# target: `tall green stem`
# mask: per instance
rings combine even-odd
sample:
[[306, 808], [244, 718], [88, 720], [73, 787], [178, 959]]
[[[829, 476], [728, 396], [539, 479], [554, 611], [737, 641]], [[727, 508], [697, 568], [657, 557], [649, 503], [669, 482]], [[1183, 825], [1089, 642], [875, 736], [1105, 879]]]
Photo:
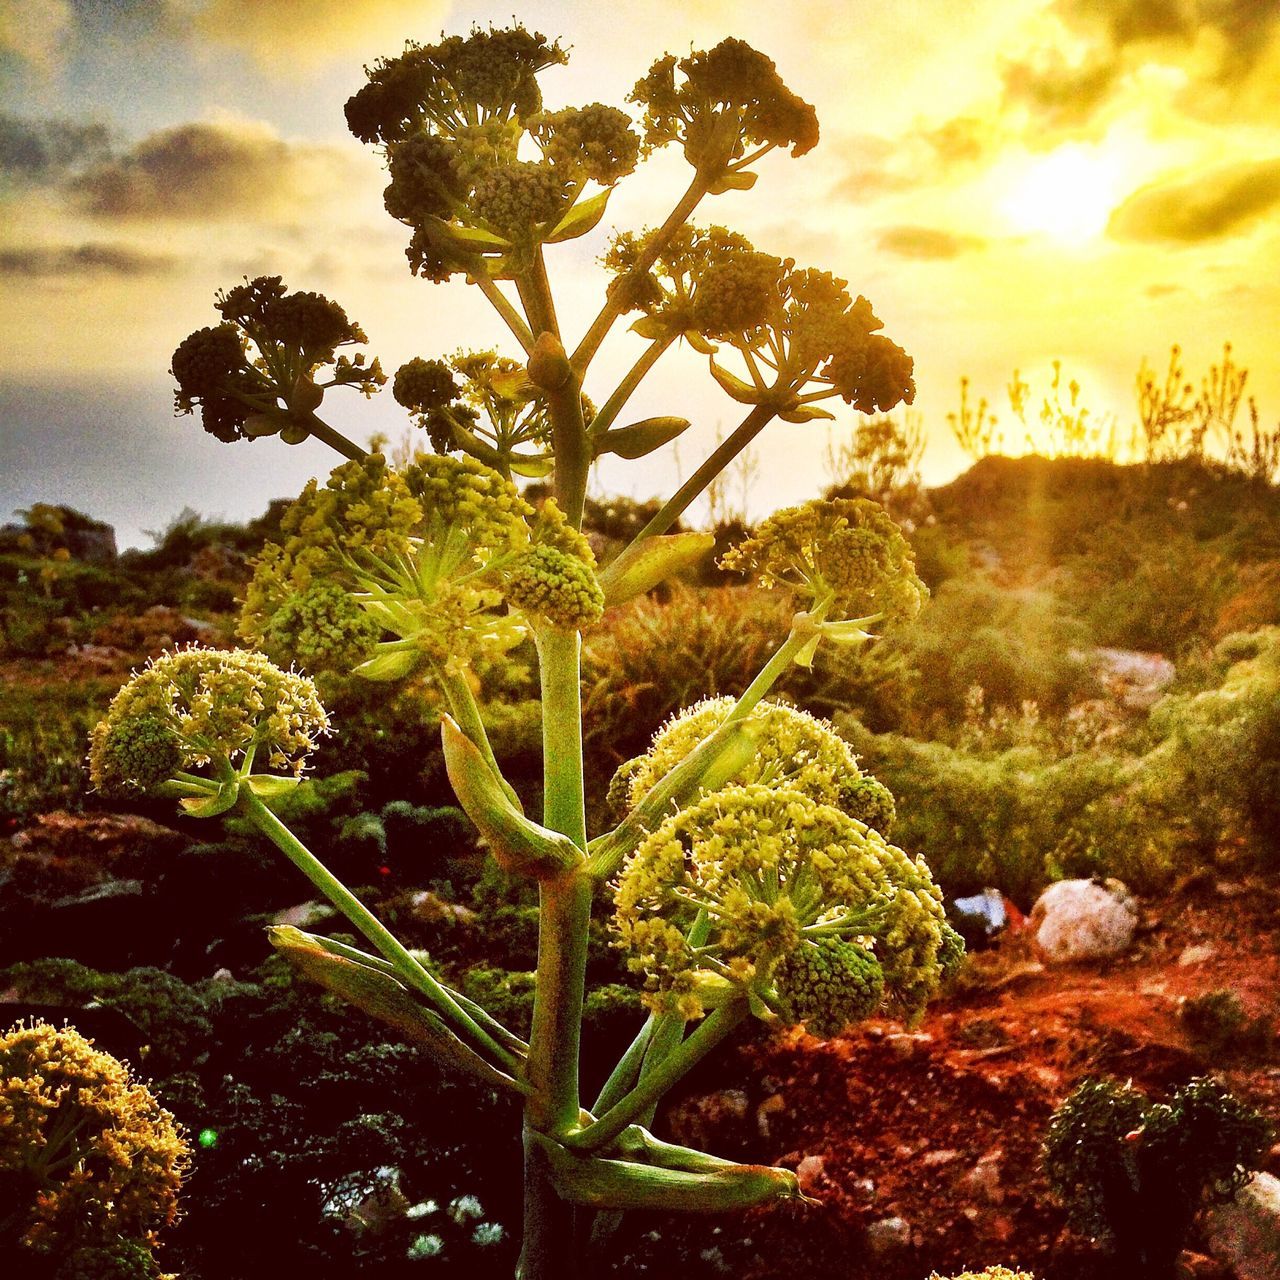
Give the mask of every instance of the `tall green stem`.
[[[522, 1280], [571, 1280], [576, 1270], [575, 1239], [572, 1210], [558, 1198], [541, 1149], [527, 1138], [530, 1131], [558, 1134], [577, 1125], [579, 1118], [579, 1047], [593, 881], [578, 870], [540, 883], [540, 917], [537, 976], [527, 1072], [533, 1092], [526, 1106], [524, 1239], [518, 1276]], [[579, 664], [581, 640], [576, 632], [547, 626], [536, 633], [542, 686], [544, 769], [544, 825], [566, 835], [585, 850], [586, 833], [583, 779]]]
[[254, 823], [360, 931], [373, 946], [387, 959], [406, 982], [428, 998], [471, 1042], [484, 1048], [494, 1060], [513, 1070], [520, 1068], [517, 1059], [485, 1030], [455, 1001], [453, 997], [368, 909], [297, 838], [264, 803], [244, 787], [241, 793], [242, 810]]
[[697, 469], [672, 497], [664, 504], [633, 541], [638, 542], [645, 538], [664, 534], [691, 504], [739, 453], [744, 450], [776, 414], [776, 409], [767, 405], [756, 405], [743, 421]]

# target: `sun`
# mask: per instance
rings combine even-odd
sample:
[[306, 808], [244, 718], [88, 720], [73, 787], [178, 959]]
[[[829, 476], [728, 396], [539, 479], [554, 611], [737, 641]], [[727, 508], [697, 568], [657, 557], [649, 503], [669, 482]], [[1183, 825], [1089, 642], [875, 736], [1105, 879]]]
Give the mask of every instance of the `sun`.
[[1081, 245], [1097, 238], [1105, 230], [1110, 213], [1119, 199], [1123, 168], [1117, 156], [1093, 147], [1075, 143], [1062, 145], [1046, 156], [1035, 159], [1011, 177], [1011, 183], [999, 207], [1015, 230], [1043, 235], [1062, 244]]

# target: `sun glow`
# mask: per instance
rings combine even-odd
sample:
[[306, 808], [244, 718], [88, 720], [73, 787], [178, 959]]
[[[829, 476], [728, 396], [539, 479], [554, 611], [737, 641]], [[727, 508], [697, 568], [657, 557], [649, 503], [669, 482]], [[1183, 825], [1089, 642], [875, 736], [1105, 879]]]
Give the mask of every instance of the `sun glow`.
[[1074, 143], [1061, 146], [1043, 158], [1035, 159], [1012, 178], [1010, 187], [1000, 206], [1012, 226], [1019, 231], [1041, 234], [1063, 244], [1083, 244], [1098, 237], [1105, 230], [1109, 215], [1122, 194], [1124, 164], [1117, 154]]

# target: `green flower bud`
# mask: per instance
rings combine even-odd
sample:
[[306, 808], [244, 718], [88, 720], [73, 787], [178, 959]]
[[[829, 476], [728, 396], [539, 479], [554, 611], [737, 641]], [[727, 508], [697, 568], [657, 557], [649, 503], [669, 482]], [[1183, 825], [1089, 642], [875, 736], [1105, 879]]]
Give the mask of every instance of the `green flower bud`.
[[807, 941], [780, 962], [775, 975], [777, 989], [796, 1021], [804, 1024], [811, 1034], [821, 1038], [830, 1038], [874, 1013], [883, 999], [885, 982], [883, 969], [870, 950], [855, 942], [834, 938], [821, 938], [814, 941]]
[[335, 583], [320, 581], [312, 584], [306, 591], [286, 599], [270, 618], [263, 633], [262, 648], [273, 660], [282, 663], [296, 661], [308, 670], [347, 673], [370, 656], [382, 633], [380, 625], [351, 594]]
[[574, 630], [586, 628], [599, 621], [604, 609], [604, 595], [590, 564], [578, 557], [548, 545], [538, 545], [523, 555], [509, 572], [507, 580], [507, 598], [513, 606], [526, 613], [544, 617], [555, 625]]
[[896, 817], [896, 807], [893, 795], [884, 784], [872, 777], [863, 776], [845, 782], [840, 789], [839, 807], [852, 816], [886, 837], [890, 836]]
[[107, 795], [150, 792], [182, 768], [183, 754], [179, 740], [164, 719], [156, 715], [142, 714], [134, 718], [116, 722], [102, 721], [92, 731], [89, 761], [92, 784], [97, 790]]

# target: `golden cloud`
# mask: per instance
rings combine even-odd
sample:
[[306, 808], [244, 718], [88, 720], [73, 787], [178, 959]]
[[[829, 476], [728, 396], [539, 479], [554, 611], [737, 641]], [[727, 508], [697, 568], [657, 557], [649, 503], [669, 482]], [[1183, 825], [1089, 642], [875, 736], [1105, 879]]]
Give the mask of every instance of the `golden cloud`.
[[452, 5], [446, 0], [317, 0], [301, 5], [296, 0], [209, 0], [199, 8], [194, 29], [203, 38], [239, 48], [269, 69], [286, 72], [309, 71], [338, 58], [353, 65], [379, 54], [398, 54], [407, 38], [428, 42], [436, 36]]
[[294, 218], [303, 206], [339, 198], [358, 171], [358, 161], [333, 147], [288, 142], [264, 124], [255, 122], [186, 123], [152, 133], [128, 150], [74, 178], [67, 187], [73, 203], [94, 218], [112, 221], [145, 220], [204, 222], [232, 220], [275, 221]]
[[1235, 164], [1204, 171], [1186, 178], [1154, 183], [1139, 189], [1112, 212], [1107, 229], [1111, 237], [1124, 240], [1177, 242], [1187, 244], [1217, 239], [1248, 230], [1267, 214], [1280, 209], [1280, 157], [1267, 160]]
[[126, 245], [88, 242], [78, 245], [27, 245], [0, 248], [0, 277], [30, 279], [57, 279], [86, 280], [92, 277], [110, 276], [124, 278], [152, 277], [170, 274], [177, 264], [173, 257], [136, 249]]
[[979, 237], [951, 232], [937, 228], [913, 225], [902, 225], [884, 228], [877, 235], [877, 245], [880, 250], [903, 258], [928, 261], [952, 259], [966, 253], [984, 248], [986, 242]]

